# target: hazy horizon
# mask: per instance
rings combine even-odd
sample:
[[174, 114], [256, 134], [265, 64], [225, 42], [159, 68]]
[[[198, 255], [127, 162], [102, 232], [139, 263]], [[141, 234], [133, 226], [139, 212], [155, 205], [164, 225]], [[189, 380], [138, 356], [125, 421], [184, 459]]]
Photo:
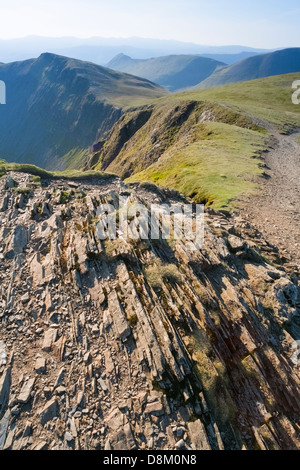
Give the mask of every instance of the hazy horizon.
[[176, 0], [146, 0], [142, 2], [131, 0], [125, 3], [120, 0], [112, 0], [108, 3], [100, 0], [53, 0], [49, 5], [45, 1], [29, 0], [25, 4], [19, 0], [11, 0], [6, 6], [0, 6], [0, 13], [2, 21], [1, 30], [1, 40], [20, 39], [30, 36], [37, 36], [47, 38], [74, 38], [85, 40], [93, 38], [122, 39], [139, 38], [177, 41], [199, 45], [212, 45], [217, 46], [240, 45], [253, 48], [271, 49], [295, 47], [300, 43], [300, 31], [298, 27], [298, 21], [300, 10], [299, 3], [295, 0], [287, 0], [284, 5], [281, 1], [265, 2], [255, 0], [248, 4], [241, 4], [236, 0], [219, 1], [212, 0], [208, 3], [202, 0], [185, 0], [184, 2]]
[[48, 36], [31, 34], [24, 36], [9, 38], [4, 38], [0, 37], [0, 41], [8, 41], [6, 42], [25, 40], [33, 38], [41, 39], [46, 40], [73, 40], [78, 41], [78, 45], [82, 45], [86, 41], [90, 42], [99, 40], [110, 41], [120, 41], [124, 40], [124, 42], [132, 40], [137, 40], [139, 39], [152, 41], [171, 42], [176, 43], [176, 42], [188, 45], [198, 46], [203, 47], [214, 47], [218, 48], [235, 47], [257, 50], [261, 49], [262, 51], [267, 50], [273, 50], [297, 47], [300, 47], [300, 46], [294, 45], [288, 46], [280, 45], [276, 47], [269, 48], [261, 46], [256, 47], [251, 44], [237, 43], [226, 43], [222, 44], [212, 43], [201, 43], [190, 41], [180, 40], [172, 38], [168, 39], [163, 39], [158, 37], [128, 36], [111, 37], [109, 36], [90, 36], [88, 37], [72, 36], [67, 35], [63, 36]]

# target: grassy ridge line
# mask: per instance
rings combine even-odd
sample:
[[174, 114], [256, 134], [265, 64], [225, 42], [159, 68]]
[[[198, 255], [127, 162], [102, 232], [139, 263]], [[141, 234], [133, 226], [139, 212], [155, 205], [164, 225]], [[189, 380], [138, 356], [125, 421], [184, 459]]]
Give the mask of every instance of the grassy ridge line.
[[[122, 118], [103, 147], [96, 169], [103, 169], [115, 173], [130, 182], [141, 181], [148, 181], [160, 186], [172, 188], [191, 198], [196, 202], [209, 204], [216, 208], [233, 208], [233, 202], [243, 194], [253, 194], [257, 190], [260, 179], [263, 175], [263, 162], [260, 156], [262, 151], [268, 147], [269, 134], [265, 128], [257, 124], [244, 113], [234, 110], [229, 106], [221, 105], [216, 102], [178, 99], [172, 97], [157, 103], [146, 123], [135, 132], [127, 122], [138, 122], [138, 110]], [[115, 142], [120, 142], [122, 146], [116, 148]]]
[[[189, 91], [156, 100], [155, 108], [180, 106], [188, 100], [212, 105], [215, 122], [190, 122], [187, 139], [178, 138], [166, 149], [161, 154], [159, 159], [144, 169], [139, 168], [129, 177], [128, 181], [148, 181], [175, 189], [197, 201], [204, 201], [216, 208], [226, 208], [231, 209], [237, 206], [244, 195], [250, 195], [257, 192], [264, 170], [261, 152], [269, 148], [271, 135], [276, 132], [287, 134], [300, 128], [300, 106], [292, 104], [292, 83], [300, 77], [298, 73], [279, 76], [222, 86], [209, 90]], [[143, 157], [142, 146], [147, 149], [147, 133], [140, 129], [140, 143], [136, 137], [136, 148], [131, 145], [138, 163]], [[232, 112], [249, 119], [265, 129], [248, 129], [243, 125], [236, 126], [231, 118]], [[122, 154], [122, 164], [132, 157], [128, 143]], [[110, 165], [107, 170], [120, 173], [125, 165]], [[213, 106], [223, 107], [223, 112]]]
[[[180, 101], [185, 100], [208, 101], [229, 106], [235, 111], [245, 113], [249, 115], [268, 122], [281, 132], [285, 133], [295, 127], [300, 127], [300, 105], [297, 106], [292, 103], [292, 83], [300, 78], [300, 73], [292, 73], [237, 83], [220, 86], [210, 89], [194, 91], [194, 90], [172, 95], [167, 98], [169, 100]], [[167, 99], [162, 97], [158, 102]]]
[[78, 180], [85, 179], [89, 180], [104, 179], [108, 179], [117, 177], [115, 174], [98, 171], [91, 171], [93, 170], [82, 172], [84, 171], [75, 170], [57, 171], [51, 172], [40, 168], [34, 165], [28, 164], [24, 164], [8, 163], [4, 161], [0, 161], [0, 176], [4, 175], [10, 171], [20, 172], [32, 175], [41, 177], [43, 179], [53, 179]]

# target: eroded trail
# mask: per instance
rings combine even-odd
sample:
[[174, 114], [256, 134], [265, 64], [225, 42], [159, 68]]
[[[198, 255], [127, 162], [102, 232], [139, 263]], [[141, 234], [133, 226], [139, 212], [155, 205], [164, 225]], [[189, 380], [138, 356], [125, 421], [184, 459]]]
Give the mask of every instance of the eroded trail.
[[249, 220], [254, 226], [260, 230], [268, 242], [277, 246], [280, 250], [280, 254], [288, 259], [293, 265], [300, 266], [300, 214], [299, 210], [300, 204], [300, 142], [300, 131], [288, 136], [284, 136], [277, 133], [274, 136], [274, 143], [269, 153], [266, 154], [265, 161], [267, 166], [266, 173], [269, 177], [264, 180], [260, 194], [249, 199], [246, 206], [246, 213]]

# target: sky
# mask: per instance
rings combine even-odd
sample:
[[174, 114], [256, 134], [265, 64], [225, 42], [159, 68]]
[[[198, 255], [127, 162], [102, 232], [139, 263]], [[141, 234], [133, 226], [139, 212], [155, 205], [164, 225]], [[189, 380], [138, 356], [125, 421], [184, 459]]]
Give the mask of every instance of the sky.
[[224, 45], [235, 44], [261, 48], [270, 48], [300, 46], [300, 5], [299, 0], [253, 0], [246, 2], [238, 0], [130, 0], [19, 0], [0, 0], [0, 39], [18, 38], [33, 35], [53, 37], [71, 36], [86, 38], [94, 36], [105, 37], [140, 37], [177, 40], [206, 45]]

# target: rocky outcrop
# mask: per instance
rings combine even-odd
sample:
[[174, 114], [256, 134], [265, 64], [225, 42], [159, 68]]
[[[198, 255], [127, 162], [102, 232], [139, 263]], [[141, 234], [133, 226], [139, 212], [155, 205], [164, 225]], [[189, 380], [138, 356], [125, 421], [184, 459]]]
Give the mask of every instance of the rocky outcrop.
[[118, 195], [144, 204], [186, 202], [178, 193], [144, 185], [126, 186], [119, 180], [69, 182], [57, 180], [44, 181], [41, 188], [30, 188], [30, 176], [12, 173], [12, 177], [24, 191], [4, 187], [5, 181], [0, 180], [0, 198], [2, 202], [0, 254], [0, 340], [5, 346], [5, 359], [0, 364], [0, 449], [140, 449], [299, 449], [299, 365], [293, 360], [299, 324], [299, 293], [298, 278], [276, 262], [278, 253], [240, 217], [207, 210], [204, 247], [189, 251], [186, 240], [130, 240], [123, 237], [117, 222], [118, 239], [101, 241], [97, 235], [101, 221], [97, 210], [100, 204], [107, 203], [116, 207]]

